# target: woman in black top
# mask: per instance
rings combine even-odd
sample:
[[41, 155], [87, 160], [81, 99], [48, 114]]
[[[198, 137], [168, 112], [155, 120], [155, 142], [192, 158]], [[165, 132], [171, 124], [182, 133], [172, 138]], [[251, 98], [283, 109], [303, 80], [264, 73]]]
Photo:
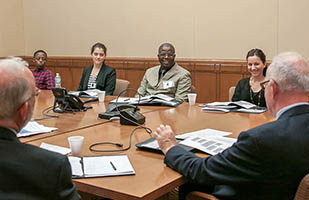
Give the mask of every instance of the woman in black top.
[[265, 81], [266, 68], [266, 57], [262, 50], [258, 49], [253, 49], [248, 52], [246, 57], [248, 69], [251, 75], [249, 78], [245, 78], [240, 80], [237, 85], [234, 94], [232, 98], [232, 101], [238, 101], [243, 100], [254, 104], [261, 107], [266, 107], [266, 104], [264, 94], [264, 90], [261, 88], [260, 83], [264, 81]]
[[92, 46], [91, 50], [91, 54], [93, 62], [93, 65], [86, 67], [83, 72], [79, 86], [77, 90], [82, 91], [92, 89], [98, 89], [107, 92], [104, 94], [108, 95], [112, 95], [114, 91], [116, 82], [116, 73], [115, 69], [106, 65], [105, 65], [104, 61], [106, 56], [106, 46], [100, 43], [97, 43]]

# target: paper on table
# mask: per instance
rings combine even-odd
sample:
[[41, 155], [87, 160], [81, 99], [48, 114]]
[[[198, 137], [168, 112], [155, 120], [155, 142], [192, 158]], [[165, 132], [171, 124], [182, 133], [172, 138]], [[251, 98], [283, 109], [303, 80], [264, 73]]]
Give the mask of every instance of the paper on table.
[[178, 135], [176, 135], [176, 138], [179, 139], [185, 139], [191, 136], [204, 136], [208, 137], [213, 136], [226, 136], [232, 134], [231, 132], [222, 131], [213, 129], [202, 129], [204, 130], [200, 130], [192, 132], [182, 134]]
[[46, 133], [50, 132], [54, 130], [56, 130], [59, 128], [51, 127], [47, 127], [38, 123], [34, 121], [29, 121], [26, 126], [17, 134], [17, 137], [23, 137], [33, 135], [35, 134]]
[[79, 96], [84, 97], [82, 96], [89, 97], [98, 97], [98, 92], [101, 90], [95, 89], [90, 89], [92, 90], [78, 91], [71, 91], [68, 93], [76, 96]]
[[71, 165], [72, 170], [72, 174], [74, 175], [81, 176], [83, 175], [83, 172], [81, 162], [81, 158], [72, 156], [69, 156], [68, 158]]
[[156, 139], [152, 141], [141, 145], [141, 147], [147, 147], [152, 149], [156, 149], [160, 150], [159, 144], [158, 143]]
[[99, 157], [84, 157], [83, 159], [84, 169], [84, 173], [86, 176], [89, 175], [98, 174], [107, 175], [111, 174], [112, 175], [116, 173], [117, 174], [127, 173], [130, 172], [134, 172], [134, 170], [132, 166], [129, 161], [127, 156], [103, 156]]
[[79, 158], [70, 156], [69, 160], [71, 164], [72, 172], [72, 176], [75, 178], [93, 177], [114, 176], [128, 175], [132, 175], [136, 174], [129, 160], [127, 155], [115, 155], [113, 156], [92, 156]]
[[49, 144], [42, 142], [40, 146], [40, 148], [41, 148], [52, 151], [65, 155], [71, 152], [70, 148], [63, 147], [55, 145]]
[[206, 137], [196, 136], [192, 136], [180, 142], [180, 144], [186, 145], [200, 150], [207, 153], [211, 155], [214, 155], [220, 153], [232, 145], [238, 139], [233, 138], [223, 137], [222, 136], [216, 137]]

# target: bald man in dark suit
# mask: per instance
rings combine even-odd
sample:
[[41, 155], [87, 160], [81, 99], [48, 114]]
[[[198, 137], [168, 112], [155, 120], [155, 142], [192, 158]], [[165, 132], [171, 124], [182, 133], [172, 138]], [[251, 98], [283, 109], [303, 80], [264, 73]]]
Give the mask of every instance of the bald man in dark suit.
[[27, 123], [31, 119], [34, 108], [35, 100], [35, 96], [38, 95], [33, 76], [30, 70], [21, 63], [12, 59], [4, 59], [0, 61], [0, 111], [1, 109], [0, 118], [0, 199], [23, 199], [66, 200], [78, 200], [80, 197], [72, 181], [71, 167], [66, 156], [39, 148], [28, 144], [24, 144], [19, 141], [16, 135]]

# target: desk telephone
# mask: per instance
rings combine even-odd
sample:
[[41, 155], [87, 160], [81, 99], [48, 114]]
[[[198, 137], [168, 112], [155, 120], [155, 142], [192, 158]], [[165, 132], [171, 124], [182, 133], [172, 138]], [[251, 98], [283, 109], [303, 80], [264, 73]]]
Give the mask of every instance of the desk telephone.
[[[100, 113], [98, 116], [103, 119], [107, 119], [109, 120], [114, 117], [120, 117], [120, 124], [127, 125], [140, 125], [144, 124], [145, 120], [145, 118], [141, 113], [137, 112], [139, 109], [137, 106], [129, 104], [118, 104], [117, 107], [115, 103], [110, 103], [106, 112]], [[121, 112], [121, 116], [120, 114]]]
[[74, 95], [70, 94], [68, 94], [65, 88], [52, 88], [52, 91], [55, 97], [53, 108], [54, 113], [55, 112], [62, 113], [68, 111], [70, 112], [85, 111], [90, 108], [92, 108], [91, 106], [87, 107], [85, 107], [83, 102], [80, 99], [80, 98]]
[[135, 106], [130, 104], [118, 104], [117, 107], [115, 103], [110, 103], [106, 111], [107, 112], [103, 112], [98, 115], [99, 118], [104, 119], [108, 119], [108, 120], [113, 117], [120, 117], [120, 115], [119, 111], [121, 111], [125, 109], [129, 109], [127, 108], [134, 110], [138, 110], [140, 109]]

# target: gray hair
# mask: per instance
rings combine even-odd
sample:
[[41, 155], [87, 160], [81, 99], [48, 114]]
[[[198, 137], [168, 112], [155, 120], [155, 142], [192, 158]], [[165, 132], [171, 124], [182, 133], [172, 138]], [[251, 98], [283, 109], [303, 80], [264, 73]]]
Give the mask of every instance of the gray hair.
[[26, 67], [29, 67], [29, 63], [20, 57], [12, 56], [8, 56], [7, 59], [11, 59], [20, 63]]
[[285, 52], [278, 55], [273, 58], [272, 62], [267, 71], [266, 78], [274, 80], [280, 88], [281, 92], [286, 92], [297, 91], [305, 93], [309, 93], [309, 65], [301, 55], [295, 52]]
[[12, 119], [15, 114], [22, 104], [30, 98], [31, 98], [32, 92], [30, 87], [29, 82], [25, 77], [25, 70], [28, 70], [23, 64], [11, 58], [9, 58], [0, 60], [0, 78], [1, 76], [0, 83], [0, 109], [1, 111], [0, 116], [0, 120], [8, 119]]

